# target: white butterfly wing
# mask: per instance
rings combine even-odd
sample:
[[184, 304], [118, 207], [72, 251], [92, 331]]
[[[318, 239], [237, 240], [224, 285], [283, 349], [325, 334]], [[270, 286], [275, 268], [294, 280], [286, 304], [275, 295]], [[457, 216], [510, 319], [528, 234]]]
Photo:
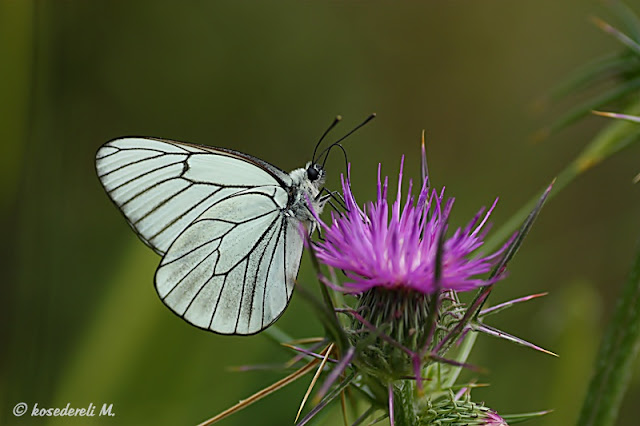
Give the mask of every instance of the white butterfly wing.
[[291, 180], [288, 174], [263, 161], [235, 151], [156, 139], [131, 137], [113, 140], [102, 146], [96, 154], [96, 167], [98, 176], [111, 199], [123, 213], [136, 234], [149, 246], [162, 255], [181, 232], [214, 203], [230, 195], [249, 188], [271, 185], [290, 186]]
[[156, 273], [156, 290], [165, 304], [190, 324], [222, 334], [253, 334], [269, 326], [282, 314], [291, 296], [303, 249], [303, 240], [299, 231], [300, 220], [284, 214], [292, 181], [288, 174], [262, 160], [231, 150], [157, 139], [131, 137], [110, 141], [99, 149], [96, 156], [96, 169], [104, 188], [140, 238], [158, 253], [164, 256]]
[[287, 305], [292, 293], [302, 254], [303, 244], [298, 220], [283, 213], [282, 208], [287, 205], [288, 193], [280, 185], [245, 190], [216, 203], [195, 220], [175, 241], [169, 248], [156, 273], [156, 289], [163, 302], [177, 314], [195, 326], [223, 334], [254, 334], [269, 326], [281, 315]]

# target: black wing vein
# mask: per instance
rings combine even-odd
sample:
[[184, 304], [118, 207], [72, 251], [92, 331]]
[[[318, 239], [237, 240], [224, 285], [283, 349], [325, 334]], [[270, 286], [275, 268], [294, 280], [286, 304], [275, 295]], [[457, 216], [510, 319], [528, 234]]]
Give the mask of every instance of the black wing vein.
[[[274, 249], [271, 253], [271, 257], [268, 264], [267, 269], [265, 276], [268, 280], [269, 275], [274, 256], [277, 250], [278, 250], [279, 242], [277, 240]], [[264, 322], [265, 316], [264, 312], [266, 297], [266, 281], [265, 284], [265, 288], [263, 292], [262, 308], [262, 312], [261, 325], [263, 329], [265, 326]], [[285, 222], [283, 219], [281, 223], [281, 228], [278, 232], [278, 237], [282, 231], [282, 227], [284, 226]]]
[[[253, 304], [258, 283], [258, 277], [260, 273], [260, 269], [262, 265], [262, 261], [273, 238], [277, 234], [274, 231], [269, 238], [269, 240], [265, 245], [265, 250], [263, 250], [257, 262], [257, 269], [255, 274], [253, 278], [253, 284], [252, 289], [251, 296], [248, 307], [249, 311], [249, 315], [247, 321], [250, 325], [253, 314]], [[268, 275], [267, 273], [264, 285], [266, 290], [266, 282], [268, 279]], [[242, 311], [242, 305], [241, 303], [238, 316]], [[281, 231], [277, 231], [278, 237]], [[244, 297], [240, 299], [244, 302]], [[237, 323], [236, 325], [236, 332], [237, 330]]]

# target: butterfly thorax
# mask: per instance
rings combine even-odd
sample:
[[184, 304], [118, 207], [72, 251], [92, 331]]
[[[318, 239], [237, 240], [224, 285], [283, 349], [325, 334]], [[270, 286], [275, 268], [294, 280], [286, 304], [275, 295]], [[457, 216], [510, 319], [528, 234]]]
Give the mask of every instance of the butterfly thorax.
[[292, 181], [289, 203], [287, 207], [287, 213], [306, 223], [315, 223], [315, 217], [309, 209], [311, 208], [317, 216], [321, 213], [326, 202], [322, 197], [318, 197], [320, 190], [324, 183], [324, 171], [320, 169], [317, 179], [312, 181], [309, 177], [308, 171], [310, 164], [309, 162], [305, 168], [294, 169], [290, 174]]

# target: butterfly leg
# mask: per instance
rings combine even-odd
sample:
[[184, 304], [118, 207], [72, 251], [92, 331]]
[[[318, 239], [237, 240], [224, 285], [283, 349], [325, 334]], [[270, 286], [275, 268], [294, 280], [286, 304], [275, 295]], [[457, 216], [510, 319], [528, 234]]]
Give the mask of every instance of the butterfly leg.
[[[337, 191], [330, 191], [324, 186], [320, 191], [316, 199], [323, 203], [325, 202], [329, 202], [329, 204], [337, 210], [334, 205], [330, 202], [330, 198], [331, 199], [335, 200], [340, 206], [343, 210], [347, 210], [346, 204], [344, 199], [342, 195]], [[324, 191], [325, 195], [322, 195]]]

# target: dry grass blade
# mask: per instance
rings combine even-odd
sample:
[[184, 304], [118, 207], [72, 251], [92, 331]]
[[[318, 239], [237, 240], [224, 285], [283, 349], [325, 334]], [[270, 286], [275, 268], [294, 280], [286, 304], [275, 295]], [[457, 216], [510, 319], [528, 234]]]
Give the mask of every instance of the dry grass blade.
[[333, 349], [334, 345], [332, 342], [324, 351], [324, 357], [321, 362], [303, 398], [296, 416], [294, 423], [297, 422], [303, 408], [317, 380], [322, 372], [331, 352]]
[[321, 361], [314, 359], [307, 364], [296, 371], [271, 385], [265, 388], [217, 415], [199, 424], [198, 426], [206, 426], [211, 425], [229, 416], [234, 413], [243, 409], [266, 396], [282, 388], [300, 378], [312, 370], [314, 366]]
[[352, 372], [328, 394], [315, 406], [309, 412], [296, 426], [303, 426], [308, 424], [319, 412], [325, 408], [343, 391], [349, 386], [353, 384], [353, 382], [357, 374], [356, 371]]
[[305, 338], [297, 339], [290, 341], [286, 343], [282, 343], [282, 345], [299, 345], [313, 343], [317, 343], [321, 342], [326, 338], [322, 337], [314, 337], [312, 338]]

